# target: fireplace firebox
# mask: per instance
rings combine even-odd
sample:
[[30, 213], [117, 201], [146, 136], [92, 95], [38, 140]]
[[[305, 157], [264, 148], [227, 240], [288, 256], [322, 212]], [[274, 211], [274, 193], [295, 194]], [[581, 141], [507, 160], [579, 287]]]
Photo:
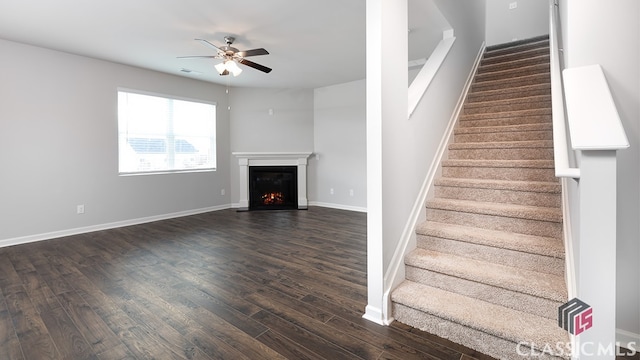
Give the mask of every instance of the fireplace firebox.
[[249, 210], [271, 210], [298, 209], [297, 166], [249, 166]]

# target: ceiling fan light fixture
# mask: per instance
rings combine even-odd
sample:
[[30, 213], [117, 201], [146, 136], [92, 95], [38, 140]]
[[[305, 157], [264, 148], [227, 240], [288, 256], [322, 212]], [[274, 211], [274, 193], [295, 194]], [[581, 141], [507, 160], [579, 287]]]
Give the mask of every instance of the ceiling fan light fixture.
[[222, 74], [226, 69], [226, 67], [224, 63], [218, 63], [220, 64], [216, 64], [215, 67], [219, 74], [222, 75]]
[[226, 69], [227, 70], [233, 74], [234, 76], [238, 76], [243, 70], [239, 67], [235, 61], [231, 60], [224, 62], [224, 64]]

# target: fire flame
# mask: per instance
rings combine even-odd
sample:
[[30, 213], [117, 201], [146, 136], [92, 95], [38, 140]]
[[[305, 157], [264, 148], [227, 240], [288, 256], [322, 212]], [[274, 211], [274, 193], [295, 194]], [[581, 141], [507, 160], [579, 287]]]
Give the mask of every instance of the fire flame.
[[264, 205], [280, 205], [284, 203], [284, 194], [281, 192], [269, 192], [271, 193], [266, 193], [261, 196]]

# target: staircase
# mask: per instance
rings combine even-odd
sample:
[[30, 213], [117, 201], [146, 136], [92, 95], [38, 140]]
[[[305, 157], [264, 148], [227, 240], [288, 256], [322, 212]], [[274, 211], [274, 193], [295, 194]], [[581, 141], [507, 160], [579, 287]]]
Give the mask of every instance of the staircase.
[[[519, 352], [540, 354], [546, 345], [555, 351], [557, 342], [567, 343], [569, 337], [557, 324], [557, 308], [567, 301], [560, 201], [560, 184], [554, 175], [548, 38], [538, 38], [487, 48], [458, 121], [454, 141], [449, 148], [448, 159], [442, 162], [442, 176], [435, 181], [434, 199], [427, 201], [427, 220], [417, 226], [417, 248], [405, 257], [406, 280], [392, 293], [393, 315], [396, 320], [451, 340], [493, 357], [503, 359], [521, 359]], [[554, 358], [545, 354], [536, 358]]]

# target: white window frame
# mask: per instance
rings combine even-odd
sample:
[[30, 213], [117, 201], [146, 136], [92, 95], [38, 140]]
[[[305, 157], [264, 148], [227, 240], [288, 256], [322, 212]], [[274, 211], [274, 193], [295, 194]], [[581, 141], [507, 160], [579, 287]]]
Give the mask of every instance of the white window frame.
[[[133, 175], [141, 175], [165, 173], [174, 173], [215, 171], [217, 163], [217, 103], [214, 102], [119, 87], [116, 92], [118, 132], [118, 172], [120, 176]], [[202, 131], [198, 131], [198, 135], [187, 135], [176, 132], [172, 115], [170, 111], [166, 123], [166, 129], [151, 131], [131, 130], [130, 123], [131, 119], [121, 107], [120, 100], [122, 94], [129, 94], [147, 96], [182, 102], [189, 102], [214, 106], [212, 124]], [[176, 153], [176, 141], [181, 141], [183, 153]], [[193, 139], [199, 140], [200, 147], [192, 145]], [[166, 152], [148, 150], [154, 147], [158, 149], [162, 149]], [[136, 140], [138, 147], [133, 144], [130, 140]], [[144, 167], [138, 163], [150, 164]], [[196, 151], [203, 147], [205, 151]], [[189, 152], [192, 148], [194, 152]]]

